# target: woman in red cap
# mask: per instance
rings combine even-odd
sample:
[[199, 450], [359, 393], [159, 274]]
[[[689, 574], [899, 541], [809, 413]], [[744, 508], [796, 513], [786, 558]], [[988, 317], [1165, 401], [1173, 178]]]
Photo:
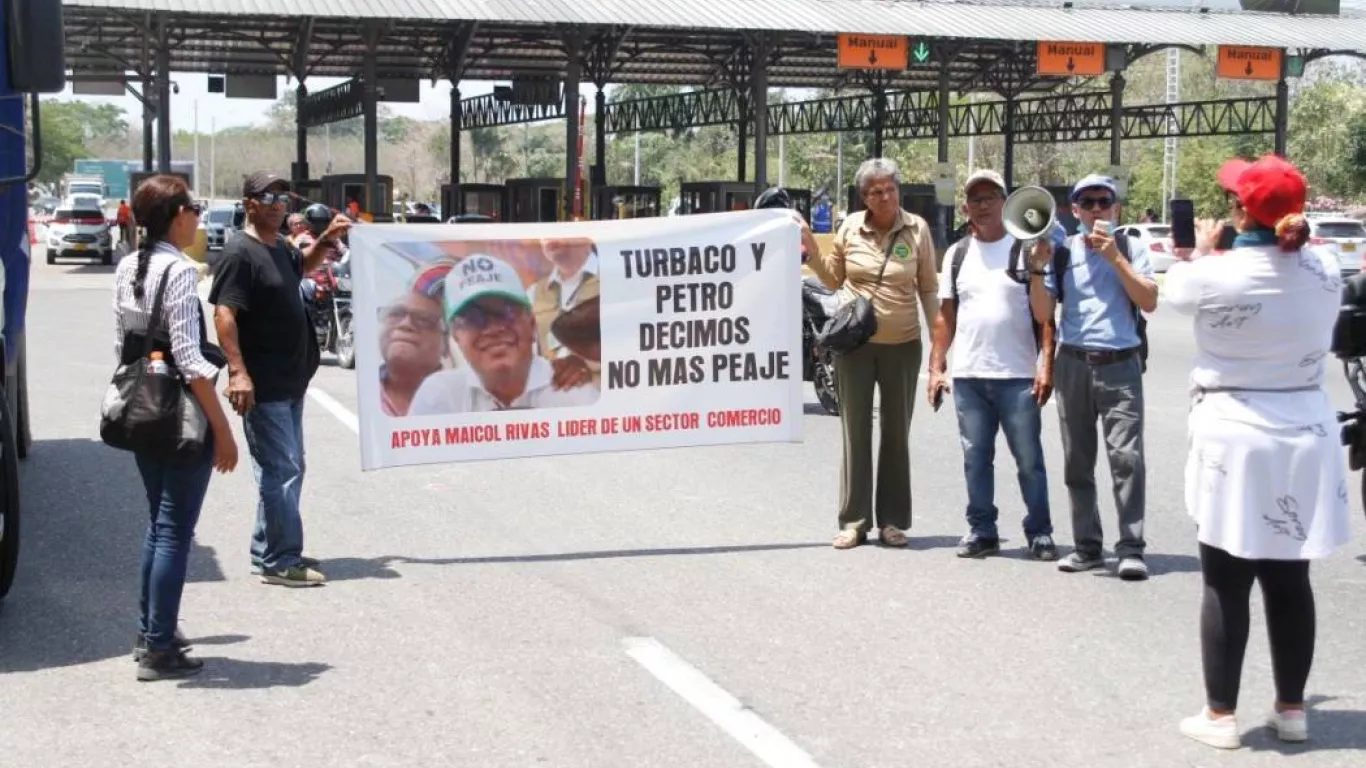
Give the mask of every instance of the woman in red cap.
[[1316, 613], [1309, 575], [1310, 560], [1326, 557], [1349, 539], [1349, 507], [1345, 467], [1334, 409], [1322, 385], [1341, 288], [1339, 265], [1331, 255], [1306, 247], [1310, 230], [1303, 214], [1307, 183], [1300, 172], [1286, 160], [1270, 154], [1254, 163], [1233, 159], [1219, 171], [1219, 181], [1229, 194], [1232, 219], [1239, 232], [1231, 250], [1211, 256], [1217, 226], [1203, 225], [1198, 248], [1168, 270], [1164, 290], [1170, 308], [1194, 317], [1197, 350], [1190, 379], [1192, 393], [1186, 473], [1186, 507], [1197, 524], [1204, 587], [1201, 626], [1207, 708], [1180, 723], [1183, 734], [1214, 747], [1233, 749], [1241, 745], [1235, 713], [1250, 621], [1249, 598], [1254, 581], [1260, 585], [1265, 605], [1277, 699], [1267, 723], [1283, 741], [1304, 741], [1308, 735], [1303, 693], [1313, 660]]

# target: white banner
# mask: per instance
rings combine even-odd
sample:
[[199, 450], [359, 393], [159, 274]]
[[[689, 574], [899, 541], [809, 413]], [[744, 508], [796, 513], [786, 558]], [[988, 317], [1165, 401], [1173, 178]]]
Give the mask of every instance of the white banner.
[[362, 467], [367, 470], [408, 465], [547, 455], [760, 442], [800, 441], [803, 406], [801, 342], [799, 229], [789, 211], [759, 211], [575, 223], [411, 225], [356, 225], [351, 236]]

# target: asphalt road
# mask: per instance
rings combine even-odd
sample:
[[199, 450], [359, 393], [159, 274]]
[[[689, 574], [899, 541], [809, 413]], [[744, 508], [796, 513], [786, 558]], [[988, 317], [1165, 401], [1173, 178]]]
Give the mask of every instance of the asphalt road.
[[[809, 391], [805, 443], [481, 463], [362, 474], [354, 431], [355, 375], [325, 364], [314, 386], [343, 411], [308, 404], [307, 550], [323, 559], [332, 583], [312, 591], [267, 587], [250, 574], [247, 554], [255, 501], [250, 465], [214, 481], [202, 516], [181, 618], [208, 666], [200, 677], [178, 683], [138, 684], [131, 656], [145, 502], [131, 459], [97, 440], [98, 402], [111, 370], [110, 268], [45, 265], [35, 256], [29, 347], [34, 450], [22, 469], [26, 521], [19, 583], [0, 609], [0, 766], [465, 766], [680, 767], [763, 766], [1272, 766], [1291, 753], [1300, 767], [1361, 766], [1366, 754], [1366, 540], [1358, 513], [1353, 545], [1315, 569], [1320, 621], [1309, 747], [1284, 748], [1260, 724], [1274, 694], [1259, 607], [1244, 677], [1244, 750], [1229, 756], [1183, 739], [1175, 724], [1202, 704], [1198, 626], [1199, 579], [1192, 526], [1181, 509], [1189, 326], [1160, 311], [1150, 324], [1153, 355], [1147, 380], [1151, 582], [1132, 584], [1101, 574], [1067, 575], [1019, 556], [1022, 509], [1003, 442], [997, 484], [1008, 554], [982, 562], [955, 559], [965, 497], [953, 412], [918, 409], [913, 426], [915, 517], [910, 550], [832, 550], [840, 445], [837, 419], [820, 414]], [[1059, 541], [1070, 542], [1055, 412], [1050, 405], [1045, 438]], [[1115, 535], [1112, 504], [1103, 504], [1108, 537]]]

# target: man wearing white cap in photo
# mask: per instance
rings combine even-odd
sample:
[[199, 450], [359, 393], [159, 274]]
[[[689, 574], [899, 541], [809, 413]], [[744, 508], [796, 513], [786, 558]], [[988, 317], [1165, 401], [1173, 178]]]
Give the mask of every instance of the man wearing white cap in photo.
[[599, 399], [599, 388], [590, 384], [563, 390], [554, 389], [552, 363], [535, 353], [536, 325], [530, 300], [518, 272], [504, 261], [484, 254], [473, 254], [453, 267], [445, 280], [445, 308], [451, 336], [468, 365], [436, 373], [426, 379], [416, 393], [408, 413], [412, 416], [519, 409], [569, 407], [593, 404]]
[[[1026, 514], [1023, 523], [1025, 549], [1034, 560], [1056, 560], [1043, 449], [1041, 410], [1051, 395], [1054, 345], [1054, 324], [1038, 325], [1032, 317], [1028, 289], [1028, 255], [1025, 245], [1006, 232], [1003, 215], [1007, 193], [1005, 180], [995, 171], [984, 169], [971, 174], [964, 186], [964, 213], [969, 221], [968, 236], [948, 249], [940, 277], [940, 310], [934, 326], [927, 392], [933, 407], [944, 394], [953, 393], [963, 451], [968, 497], [966, 513], [969, 531], [959, 543], [958, 557], [980, 558], [1000, 553], [999, 512], [994, 500], [995, 452], [998, 432], [1003, 433], [1015, 463]], [[1032, 245], [1042, 256], [1051, 252], [1046, 241]], [[952, 387], [948, 374], [948, 351], [953, 346]]]

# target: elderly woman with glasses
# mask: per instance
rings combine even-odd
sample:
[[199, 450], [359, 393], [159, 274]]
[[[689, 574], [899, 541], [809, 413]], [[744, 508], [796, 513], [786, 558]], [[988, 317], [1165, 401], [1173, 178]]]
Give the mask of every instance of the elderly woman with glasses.
[[[927, 221], [900, 208], [899, 169], [894, 161], [882, 158], [864, 161], [854, 177], [865, 208], [845, 218], [828, 253], [823, 253], [807, 229], [802, 230], [811, 268], [827, 286], [866, 298], [873, 306], [877, 331], [862, 347], [837, 357], [835, 366], [843, 436], [843, 459], [838, 523], [840, 530], [832, 545], [844, 550], [864, 544], [876, 518], [880, 543], [887, 546], [906, 547], [912, 509], [909, 432], [923, 352], [922, 328], [917, 312], [924, 312], [925, 327], [931, 327], [939, 307], [936, 255]], [[878, 468], [875, 487], [872, 455], [874, 391], [880, 399]]]
[[442, 305], [443, 281], [452, 268], [452, 261], [443, 261], [419, 271], [409, 284], [409, 288], [394, 301], [379, 310], [381, 368], [379, 372], [381, 407], [386, 416], [406, 417], [416, 392], [428, 377], [441, 370], [449, 351]]

